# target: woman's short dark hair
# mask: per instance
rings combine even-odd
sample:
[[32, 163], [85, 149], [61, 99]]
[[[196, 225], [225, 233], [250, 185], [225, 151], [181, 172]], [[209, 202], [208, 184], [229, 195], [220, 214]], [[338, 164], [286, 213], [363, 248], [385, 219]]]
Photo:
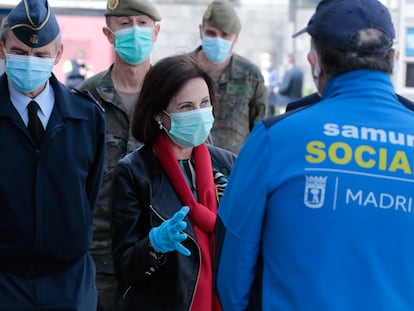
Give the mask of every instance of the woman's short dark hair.
[[154, 117], [166, 109], [172, 99], [182, 88], [189, 80], [196, 78], [202, 78], [208, 86], [210, 99], [214, 110], [217, 102], [214, 82], [207, 72], [201, 69], [194, 58], [188, 55], [183, 54], [167, 57], [157, 62], [146, 74], [138, 100], [132, 115], [131, 126], [131, 130], [134, 137], [139, 141], [148, 145], [152, 145], [155, 141], [160, 132], [159, 126]]
[[[389, 48], [392, 44], [392, 39], [390, 38], [384, 33], [376, 29], [365, 29], [359, 31], [354, 37], [352, 41], [362, 52], [345, 52], [328, 46], [312, 38], [312, 46], [319, 55], [324, 66], [324, 71], [327, 76], [332, 77], [336, 76], [340, 74], [355, 70], [362, 69], [376, 70], [386, 72], [392, 74], [394, 62], [394, 49]], [[384, 52], [374, 52], [382, 50]]]

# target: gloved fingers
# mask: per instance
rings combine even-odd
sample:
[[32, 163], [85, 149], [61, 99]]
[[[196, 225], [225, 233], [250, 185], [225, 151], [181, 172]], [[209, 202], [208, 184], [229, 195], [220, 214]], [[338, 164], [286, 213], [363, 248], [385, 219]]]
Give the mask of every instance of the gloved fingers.
[[188, 206], [183, 206], [180, 210], [179, 212], [183, 212], [184, 213], [184, 217], [185, 216], [189, 213], [190, 209]]
[[178, 252], [186, 256], [190, 256], [191, 254], [191, 252], [185, 247], [180, 243], [178, 241], [176, 244], [175, 242], [175, 247]]
[[180, 242], [186, 239], [187, 238], [187, 234], [178, 232], [174, 235], [173, 236], [173, 240], [176, 242]]
[[183, 230], [187, 227], [187, 223], [184, 221], [180, 221], [174, 224], [171, 224], [170, 229], [171, 232], [178, 232]]
[[187, 206], [183, 206], [180, 210], [175, 213], [171, 219], [171, 221], [175, 223], [176, 222], [182, 221], [188, 213], [189, 211], [189, 207]]
[[185, 239], [187, 238], [187, 234], [181, 232], [187, 225], [187, 223], [183, 221], [169, 227], [168, 232], [169, 237], [172, 241], [176, 241], [180, 242]]
[[168, 233], [171, 239], [172, 238], [173, 238], [175, 234], [185, 229], [187, 225], [187, 223], [183, 220], [185, 216], [189, 211], [189, 207], [187, 206], [183, 206], [180, 210], [174, 214], [172, 218], [168, 220], [169, 225], [168, 226]]
[[187, 224], [185, 221], [180, 221], [177, 223], [170, 223], [167, 229], [169, 231], [167, 231], [170, 238], [174, 238], [175, 235], [186, 228]]

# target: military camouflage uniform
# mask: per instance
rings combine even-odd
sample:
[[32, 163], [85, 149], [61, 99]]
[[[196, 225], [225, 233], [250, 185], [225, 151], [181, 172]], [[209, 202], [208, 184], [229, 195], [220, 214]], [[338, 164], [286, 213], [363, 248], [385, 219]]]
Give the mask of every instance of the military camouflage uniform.
[[[266, 111], [266, 102], [267, 90], [264, 84], [264, 80], [258, 67], [245, 58], [233, 52], [233, 54], [230, 65], [223, 71], [216, 82], [218, 94], [218, 105], [215, 116], [215, 120], [211, 134], [210, 141], [215, 145], [233, 152], [237, 154], [240, 150], [251, 129], [257, 121], [265, 117]], [[199, 47], [189, 55], [195, 57], [202, 47]]]
[[113, 266], [111, 244], [110, 219], [110, 214], [108, 203], [112, 173], [115, 166], [119, 160], [129, 152], [136, 148], [138, 143], [132, 136], [130, 132], [130, 117], [125, 106], [123, 104], [121, 98], [114, 88], [111, 76], [112, 66], [107, 70], [97, 74], [78, 85], [76, 89], [90, 92], [95, 98], [105, 109], [106, 131], [106, 143], [105, 166], [103, 181], [98, 201], [94, 209], [93, 230], [93, 240], [91, 248], [91, 253], [95, 261], [97, 274], [97, 287], [99, 291], [99, 304], [102, 305], [102, 310], [111, 310], [108, 306], [112, 305], [116, 286], [116, 280]]

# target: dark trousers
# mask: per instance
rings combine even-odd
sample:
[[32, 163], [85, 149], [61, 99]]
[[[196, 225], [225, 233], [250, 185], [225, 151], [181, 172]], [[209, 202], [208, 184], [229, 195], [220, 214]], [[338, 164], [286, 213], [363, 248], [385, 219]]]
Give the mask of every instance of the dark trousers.
[[114, 274], [109, 274], [97, 273], [96, 278], [96, 284], [98, 291], [98, 300], [97, 311], [114, 311], [114, 299], [116, 288], [116, 278]]

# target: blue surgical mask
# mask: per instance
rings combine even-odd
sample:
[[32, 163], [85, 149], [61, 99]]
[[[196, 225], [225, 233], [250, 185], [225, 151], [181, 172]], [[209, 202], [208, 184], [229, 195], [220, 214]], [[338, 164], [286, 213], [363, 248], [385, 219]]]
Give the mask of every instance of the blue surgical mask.
[[233, 41], [223, 39], [219, 37], [208, 37], [204, 36], [202, 40], [202, 48], [207, 58], [212, 62], [216, 64], [224, 62], [230, 54], [232, 46]]
[[199, 146], [207, 139], [213, 124], [214, 120], [211, 106], [206, 108], [196, 109], [189, 111], [177, 113], [165, 113], [171, 118], [171, 127], [168, 134], [178, 145], [189, 148]]
[[137, 65], [141, 63], [148, 58], [152, 51], [153, 47], [153, 29], [148, 27], [142, 27], [135, 26], [128, 28], [119, 30], [114, 32], [115, 38], [115, 50], [120, 57], [127, 63], [133, 65]]
[[51, 73], [55, 62], [55, 58], [45, 58], [23, 55], [18, 55], [5, 53], [6, 57], [5, 71], [8, 77], [16, 88], [22, 92], [26, 93], [34, 91], [40, 88], [51, 77]]

